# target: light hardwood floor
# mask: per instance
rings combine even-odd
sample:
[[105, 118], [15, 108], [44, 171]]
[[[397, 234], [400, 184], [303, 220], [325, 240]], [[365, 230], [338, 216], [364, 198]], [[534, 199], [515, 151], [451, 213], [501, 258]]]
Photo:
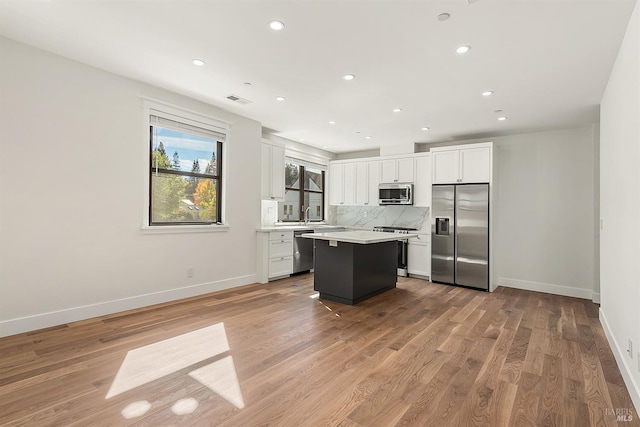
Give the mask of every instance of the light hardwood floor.
[[[590, 301], [505, 288], [490, 293], [436, 284], [416, 279], [399, 278], [399, 287], [352, 307], [313, 298], [312, 275], [302, 275], [264, 285], [252, 285], [194, 298], [83, 321], [0, 339], [0, 425], [23, 426], [116, 426], [127, 425], [170, 426], [325, 426], [517, 426], [521, 425], [570, 426], [640, 426], [638, 419], [598, 319], [598, 307]], [[615, 421], [619, 414], [632, 421]]]

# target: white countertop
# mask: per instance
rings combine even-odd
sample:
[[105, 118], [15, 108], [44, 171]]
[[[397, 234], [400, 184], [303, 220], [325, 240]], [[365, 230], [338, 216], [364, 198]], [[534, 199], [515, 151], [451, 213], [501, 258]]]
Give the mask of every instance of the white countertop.
[[418, 234], [401, 234], [382, 232], [364, 231], [359, 231], [329, 232], [301, 234], [301, 237], [324, 240], [336, 241], [340, 242], [362, 244], [368, 244], [385, 242], [399, 240], [406, 240], [406, 239], [418, 237]]
[[312, 224], [314, 223], [306, 225], [284, 225], [262, 226], [256, 230], [260, 232], [283, 231], [307, 230], [311, 229], [316, 230], [321, 230], [344, 229], [348, 227], [343, 226], [323, 224]]

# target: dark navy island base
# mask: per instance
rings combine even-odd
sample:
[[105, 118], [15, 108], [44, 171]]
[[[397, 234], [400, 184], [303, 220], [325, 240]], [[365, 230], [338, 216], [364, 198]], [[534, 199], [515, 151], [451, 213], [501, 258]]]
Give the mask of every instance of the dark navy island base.
[[318, 291], [320, 298], [345, 304], [352, 305], [396, 287], [397, 275], [397, 257], [398, 245], [397, 241], [391, 241], [368, 244], [362, 244], [343, 242], [337, 242], [337, 246], [330, 246], [329, 240], [315, 240], [314, 290]]

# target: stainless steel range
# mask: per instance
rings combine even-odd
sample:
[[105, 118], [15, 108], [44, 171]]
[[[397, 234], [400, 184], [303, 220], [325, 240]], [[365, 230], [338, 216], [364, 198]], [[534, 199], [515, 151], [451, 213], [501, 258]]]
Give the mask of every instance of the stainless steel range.
[[[398, 260], [397, 275], [407, 277], [407, 263], [408, 243], [407, 239], [402, 241], [398, 241]], [[380, 232], [390, 232], [400, 234], [409, 234], [418, 230], [415, 228], [400, 227], [388, 226], [377, 226], [373, 228], [373, 231]]]

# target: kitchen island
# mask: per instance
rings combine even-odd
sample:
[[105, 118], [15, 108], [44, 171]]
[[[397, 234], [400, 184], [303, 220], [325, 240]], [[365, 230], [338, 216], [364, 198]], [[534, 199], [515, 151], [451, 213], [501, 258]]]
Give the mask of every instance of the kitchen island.
[[399, 234], [368, 231], [347, 231], [343, 232], [308, 233], [300, 237], [315, 239], [314, 290], [318, 291], [320, 298], [352, 305], [396, 287], [397, 276], [398, 240], [404, 240], [417, 237], [417, 234]]

